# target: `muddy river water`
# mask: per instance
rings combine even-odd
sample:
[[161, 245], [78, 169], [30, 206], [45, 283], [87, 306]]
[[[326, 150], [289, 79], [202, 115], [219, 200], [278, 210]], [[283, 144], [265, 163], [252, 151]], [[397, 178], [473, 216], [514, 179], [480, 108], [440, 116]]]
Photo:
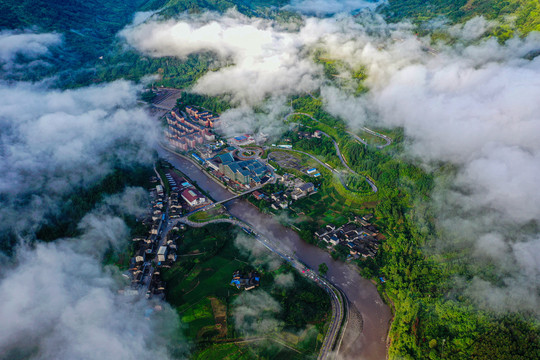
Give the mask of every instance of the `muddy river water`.
[[[389, 308], [382, 300], [374, 284], [360, 276], [354, 266], [333, 260], [329, 253], [315, 246], [305, 243], [293, 230], [280, 224], [273, 216], [261, 213], [255, 207], [245, 200], [237, 199], [224, 204], [231, 214], [248, 223], [260, 233], [280, 244], [284, 248], [295, 253], [297, 257], [311, 268], [316, 270], [321, 263], [326, 263], [329, 269], [326, 277], [344, 292], [350, 303], [350, 316], [339, 354], [342, 359], [355, 359], [378, 360], [385, 359], [387, 355], [386, 337], [391, 319], [391, 313]], [[230, 192], [218, 184], [191, 162], [160, 149], [159, 154], [184, 173], [215, 200], [219, 201], [232, 197]]]

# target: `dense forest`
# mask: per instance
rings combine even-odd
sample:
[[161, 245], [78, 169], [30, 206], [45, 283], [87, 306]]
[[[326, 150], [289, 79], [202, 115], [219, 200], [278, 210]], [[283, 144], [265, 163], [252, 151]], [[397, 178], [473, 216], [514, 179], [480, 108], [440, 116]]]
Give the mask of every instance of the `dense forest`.
[[[376, 223], [383, 231], [386, 238], [380, 251], [375, 258], [356, 261], [363, 276], [369, 278], [383, 276], [386, 281], [378, 287], [395, 311], [395, 316], [390, 332], [391, 347], [389, 351], [391, 358], [412, 359], [537, 359], [540, 355], [540, 328], [535, 319], [518, 314], [502, 315], [486, 311], [481, 311], [466, 297], [452, 295], [454, 287], [452, 280], [457, 273], [470, 277], [474, 274], [461, 263], [436, 260], [426, 250], [430, 245], [430, 239], [440, 235], [436, 226], [436, 215], [431, 206], [431, 195], [437, 177], [453, 177], [452, 168], [444, 165], [429, 173], [414, 164], [413, 159], [403, 158], [403, 139], [398, 131], [393, 145], [382, 150], [353, 141], [344, 131], [344, 123], [325, 112], [321, 102], [309, 96], [297, 97], [293, 102], [294, 110], [312, 114], [324, 124], [338, 130], [333, 134], [350, 166], [356, 171], [368, 175], [374, 179], [379, 189], [375, 209]], [[305, 151], [321, 155], [333, 148], [318, 142], [317, 147], [305, 146]], [[345, 259], [348, 254], [348, 248], [337, 246], [333, 254], [337, 258]]]
[[[320, 101], [307, 97], [294, 98], [295, 109], [310, 113], [324, 124], [331, 135], [339, 136], [340, 147], [352, 168], [373, 178], [379, 187], [375, 214], [386, 238], [378, 257], [357, 263], [363, 275], [369, 278], [384, 276], [386, 282], [378, 286], [396, 312], [390, 335], [390, 357], [409, 359], [540, 359], [540, 330], [536, 321], [519, 314], [499, 315], [479, 310], [464, 297], [450, 295], [451, 279], [462, 265], [436, 261], [425, 252], [430, 240], [437, 235], [435, 214], [428, 204], [436, 177], [451, 176], [451, 171], [444, 166], [429, 173], [397, 156], [403, 151], [401, 134], [394, 138], [395, 145], [383, 150], [362, 146], [344, 134], [345, 124], [326, 113]], [[59, 87], [72, 87], [124, 78], [138, 80], [148, 74], [160, 74], [159, 85], [188, 87], [214, 66], [213, 55], [209, 53], [193, 55], [184, 60], [169, 58], [153, 59], [123, 48], [117, 41], [116, 33], [132, 20], [133, 11], [154, 11], [160, 9], [165, 16], [173, 16], [182, 11], [200, 12], [206, 9], [222, 11], [235, 6], [242, 12], [252, 15], [264, 15], [263, 5], [281, 5], [286, 2], [210, 0], [131, 0], [116, 2], [106, 0], [74, 1], [51, 0], [27, 1], [3, 0], [0, 4], [0, 30], [36, 28], [40, 31], [54, 31], [64, 34], [64, 47], [54, 50], [47, 60], [54, 66], [41, 73], [19, 74], [21, 80], [34, 81], [57, 73]], [[451, 22], [462, 22], [479, 14], [502, 22], [491, 32], [503, 40], [516, 32], [523, 35], [540, 28], [540, 3], [535, 0], [434, 0], [390, 0], [382, 10], [388, 21], [398, 21], [409, 18], [418, 25], [420, 31], [427, 32], [425, 22], [442, 17]], [[149, 170], [119, 169], [89, 189], [81, 189], [66, 198], [59, 213], [51, 215], [37, 236], [46, 241], [77, 234], [76, 222], [106, 195], [121, 191], [125, 185], [143, 185]], [[298, 142], [298, 148], [331, 158], [335, 154], [331, 141], [324, 139]], [[216, 99], [190, 94], [182, 100], [219, 113], [229, 105]], [[338, 73], [338, 64], [326, 60], [323, 65], [326, 76], [331, 77]], [[288, 313], [296, 314], [293, 305], [282, 302]], [[294, 316], [289, 319], [291, 323], [307, 321]], [[508, 14], [513, 20], [503, 20]], [[337, 249], [345, 254], [347, 249]]]
[[447, 20], [453, 23], [463, 22], [476, 16], [483, 16], [488, 19], [497, 19], [498, 25], [492, 30], [492, 34], [502, 39], [506, 39], [510, 37], [516, 32], [522, 36], [532, 31], [540, 31], [540, 3], [535, 0], [439, 0], [432, 1], [415, 0], [389, 0], [387, 6], [383, 7], [382, 11], [389, 21], [398, 21], [410, 18], [420, 25], [434, 19]]

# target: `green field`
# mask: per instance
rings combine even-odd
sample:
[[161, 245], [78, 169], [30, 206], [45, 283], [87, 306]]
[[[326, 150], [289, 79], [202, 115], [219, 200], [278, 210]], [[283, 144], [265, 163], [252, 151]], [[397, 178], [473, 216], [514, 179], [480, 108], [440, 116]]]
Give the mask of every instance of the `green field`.
[[225, 210], [223, 206], [223, 205], [220, 204], [215, 207], [209, 210], [196, 212], [188, 217], [189, 220], [195, 222], [205, 222], [218, 219], [228, 218], [228, 215], [225, 214]]
[[[194, 342], [193, 358], [197, 359], [221, 357], [236, 359], [264, 358], [271, 359], [285, 358], [290, 359], [312, 357], [320, 346], [330, 312], [330, 303], [327, 294], [313, 283], [300, 276], [285, 264], [272, 271], [266, 270], [266, 264], [258, 262], [258, 268], [252, 265], [254, 258], [235, 246], [234, 239], [238, 234], [236, 228], [229, 224], [211, 224], [201, 228], [189, 228], [182, 234], [179, 243], [179, 259], [173, 267], [162, 272], [167, 285], [167, 301], [173, 305], [179, 313], [186, 337]], [[250, 271], [255, 268], [261, 273], [261, 286], [248, 293], [256, 295], [267, 292], [279, 305], [280, 311], [274, 315], [279, 325], [275, 331], [257, 334], [257, 342], [248, 334], [235, 328], [235, 301], [243, 292], [230, 285], [232, 273], [236, 270]], [[277, 286], [274, 278], [285, 275], [294, 280], [294, 286], [286, 288]], [[255, 238], [249, 237], [247, 241], [251, 240], [255, 242]]]

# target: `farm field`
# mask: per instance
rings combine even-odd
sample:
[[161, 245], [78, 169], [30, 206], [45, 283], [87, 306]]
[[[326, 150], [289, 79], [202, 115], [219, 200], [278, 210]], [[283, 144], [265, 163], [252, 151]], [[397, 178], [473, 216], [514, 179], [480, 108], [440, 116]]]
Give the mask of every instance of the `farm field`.
[[[163, 272], [163, 276], [167, 284], [166, 298], [176, 309], [184, 326], [184, 334], [195, 345], [193, 359], [215, 358], [244, 359], [264, 358], [269, 359], [297, 359], [315, 356], [321, 344], [329, 315], [330, 304], [326, 292], [297, 274], [287, 265], [278, 263], [269, 252], [260, 254], [256, 258], [235, 244], [235, 238], [239, 236], [245, 241], [257, 241], [239, 231], [231, 224], [215, 224], [200, 228], [189, 228], [180, 234], [179, 247], [179, 261], [171, 268]], [[255, 299], [271, 297], [279, 307], [279, 311], [271, 312], [271, 318], [277, 325], [271, 330], [261, 333], [252, 334], [236, 327], [235, 319], [240, 315], [238, 302], [243, 296], [251, 296]], [[233, 272], [237, 270], [247, 272], [255, 269], [261, 274], [261, 283], [259, 287], [247, 292], [230, 285]], [[276, 278], [286, 278], [295, 286], [285, 286], [277, 285]], [[261, 309], [261, 318], [268, 317], [269, 311]]]

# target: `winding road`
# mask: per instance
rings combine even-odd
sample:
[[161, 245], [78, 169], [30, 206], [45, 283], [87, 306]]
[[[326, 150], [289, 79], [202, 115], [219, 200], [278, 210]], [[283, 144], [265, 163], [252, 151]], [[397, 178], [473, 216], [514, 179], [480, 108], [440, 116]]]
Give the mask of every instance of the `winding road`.
[[[364, 131], [368, 133], [377, 137], [381, 138], [387, 142], [381, 145], [375, 146], [380, 149], [390, 145], [392, 142], [391, 138], [383, 134], [374, 131], [366, 127], [362, 127], [360, 130]], [[299, 112], [294, 112], [294, 111], [285, 116], [285, 121], [289, 117], [293, 115], [302, 115], [306, 116], [315, 121], [322, 124], [322, 122], [314, 118], [310, 114]], [[352, 136], [358, 141], [364, 145], [369, 146], [370, 144], [366, 141], [357, 135], [350, 131], [347, 131], [348, 134]]]
[[[368, 183], [371, 187], [373, 192], [376, 193], [378, 189], [374, 181], [367, 176], [360, 174], [356, 172], [348, 165], [339, 148], [338, 144], [333, 137], [325, 132], [321, 131], [322, 134], [327, 137], [332, 141], [335, 148], [337, 154], [341, 162], [348, 171], [356, 175], [364, 178]], [[289, 150], [294, 151], [307, 155], [321, 164], [326, 168], [335, 173], [338, 172], [322, 162], [312, 155], [302, 151], [296, 150]], [[320, 123], [320, 121], [314, 118], [310, 115], [306, 113], [291, 112], [285, 116], [285, 121], [289, 117], [293, 115], [302, 115], [306, 116], [315, 121]], [[350, 132], [347, 132], [350, 134], [363, 144], [368, 145], [364, 140]], [[384, 135], [375, 132], [366, 128], [371, 133], [376, 134], [381, 137], [389, 139], [389, 138]], [[341, 182], [346, 189], [351, 190], [347, 186], [344, 180], [340, 176], [339, 178]], [[391, 143], [391, 138], [390, 142], [385, 145], [386, 146]]]
[[230, 218], [210, 220], [205, 222], [194, 222], [188, 219], [188, 215], [169, 222], [165, 234], [167, 234], [176, 224], [181, 223], [194, 227], [202, 227], [214, 223], [229, 223], [243, 228], [249, 230], [262, 245], [272, 252], [276, 254], [288, 263], [302, 275], [312, 280], [329, 294], [331, 300], [332, 314], [329, 326], [318, 356], [318, 360], [328, 359], [331, 354], [340, 331], [343, 320], [346, 316], [345, 298], [342, 295], [341, 291], [325, 279], [317, 274], [306, 266], [293, 254], [287, 254], [288, 251], [278, 250], [279, 244], [275, 244], [268, 238], [259, 233], [249, 224], [233, 217]]

